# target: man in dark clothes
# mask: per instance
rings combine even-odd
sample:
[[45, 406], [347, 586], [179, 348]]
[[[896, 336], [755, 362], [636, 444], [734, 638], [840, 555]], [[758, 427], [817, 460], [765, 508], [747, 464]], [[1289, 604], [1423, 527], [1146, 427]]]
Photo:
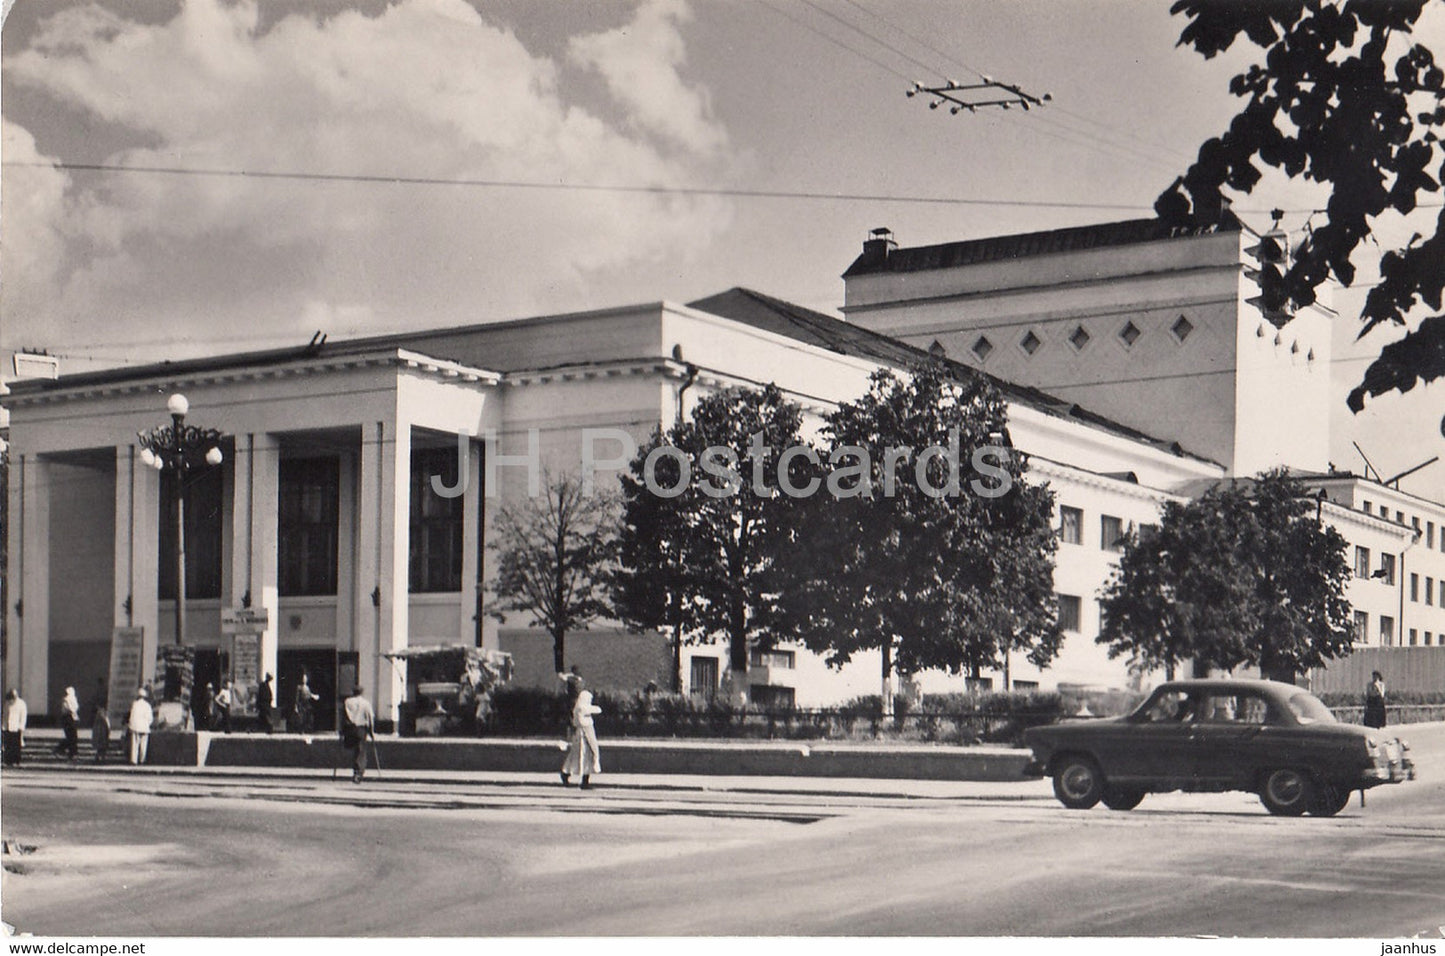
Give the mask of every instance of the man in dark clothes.
[[273, 729], [271, 720], [274, 698], [272, 687], [273, 675], [266, 673], [257, 691], [257, 719], [259, 729], [265, 733], [271, 733]]

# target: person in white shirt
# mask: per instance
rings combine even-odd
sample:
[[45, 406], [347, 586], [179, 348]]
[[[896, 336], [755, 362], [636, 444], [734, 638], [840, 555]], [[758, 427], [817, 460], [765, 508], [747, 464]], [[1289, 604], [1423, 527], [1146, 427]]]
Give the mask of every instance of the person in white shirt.
[[130, 740], [129, 759], [132, 765], [143, 764], [146, 760], [148, 741], [154, 717], [154, 711], [148, 699], [148, 691], [143, 687], [139, 689], [130, 709], [127, 725]]
[[359, 784], [364, 776], [366, 768], [366, 738], [374, 738], [374, 713], [370, 704], [364, 696], [364, 688], [358, 684], [343, 704], [342, 745], [347, 749], [353, 751], [353, 782]]
[[227, 733], [231, 733], [231, 711], [233, 703], [233, 682], [228, 679], [223, 684], [221, 690], [217, 693], [213, 702], [214, 721], [215, 728]]
[[24, 743], [23, 739], [28, 719], [28, 707], [16, 689], [12, 689], [6, 693], [3, 716], [3, 749], [3, 761], [5, 765], [16, 766], [20, 764]]

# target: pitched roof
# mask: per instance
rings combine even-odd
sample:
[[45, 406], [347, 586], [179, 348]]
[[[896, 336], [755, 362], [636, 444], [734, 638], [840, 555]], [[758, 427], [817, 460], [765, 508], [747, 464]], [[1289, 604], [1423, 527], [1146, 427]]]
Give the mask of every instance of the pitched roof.
[[1240, 220], [1231, 213], [1226, 213], [1217, 226], [1199, 227], [1180, 227], [1168, 225], [1156, 218], [1138, 219], [908, 248], [887, 249], [886, 255], [878, 251], [864, 251], [843, 274], [844, 278], [870, 274], [917, 272], [1095, 248], [1127, 245], [1222, 232], [1238, 232], [1242, 227]]
[[957, 375], [983, 375], [1008, 399], [1054, 416], [1064, 418], [1181, 456], [1217, 464], [1211, 460], [1187, 451], [1177, 443], [1159, 439], [1031, 387], [1007, 381], [952, 359], [936, 357], [926, 350], [838, 318], [744, 288], [736, 288], [688, 303], [690, 307], [843, 354], [878, 361], [897, 368], [907, 368], [929, 360], [941, 360]]

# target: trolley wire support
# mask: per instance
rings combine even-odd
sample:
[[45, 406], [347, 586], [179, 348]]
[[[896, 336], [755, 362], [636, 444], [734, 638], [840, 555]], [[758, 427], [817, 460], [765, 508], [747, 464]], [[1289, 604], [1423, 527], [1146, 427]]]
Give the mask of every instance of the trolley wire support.
[[932, 97], [928, 104], [931, 110], [947, 104], [951, 114], [956, 115], [964, 111], [972, 113], [983, 107], [999, 107], [1005, 110], [1018, 106], [1027, 111], [1034, 107], [1042, 107], [1053, 100], [1050, 92], [1035, 96], [1017, 85], [995, 80], [985, 75], [979, 83], [963, 84], [951, 79], [938, 86], [929, 86], [917, 80], [905, 93], [910, 98], [920, 95]]

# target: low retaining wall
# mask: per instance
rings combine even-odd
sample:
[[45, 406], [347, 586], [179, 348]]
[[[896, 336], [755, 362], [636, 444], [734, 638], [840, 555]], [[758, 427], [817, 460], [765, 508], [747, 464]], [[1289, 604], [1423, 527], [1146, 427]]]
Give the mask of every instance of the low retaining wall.
[[[933, 747], [819, 746], [790, 743], [723, 743], [665, 741], [605, 740], [601, 744], [604, 769], [612, 773], [747, 776], [835, 777], [967, 781], [1018, 781], [1029, 756], [1026, 751], [997, 748]], [[564, 753], [562, 741], [438, 739], [380, 737], [375, 741], [382, 770], [430, 770], [557, 773]], [[196, 741], [190, 761], [165, 759], [153, 751], [150, 763], [218, 767], [287, 767], [321, 769], [345, 767], [347, 757], [335, 737], [281, 735], [200, 733], [186, 736]]]

